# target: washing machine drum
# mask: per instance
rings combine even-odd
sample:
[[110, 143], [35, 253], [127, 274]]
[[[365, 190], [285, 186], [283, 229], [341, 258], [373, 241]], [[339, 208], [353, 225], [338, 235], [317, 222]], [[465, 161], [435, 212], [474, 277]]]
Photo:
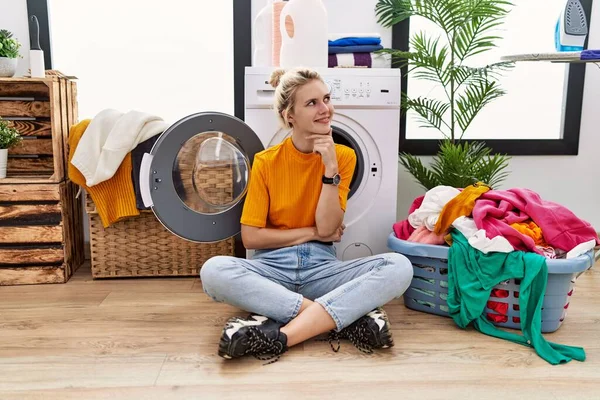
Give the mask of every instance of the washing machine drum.
[[159, 136], [150, 153], [143, 154], [140, 172], [140, 191], [145, 205], [150, 207], [160, 222], [172, 233], [187, 240], [198, 242], [216, 242], [233, 236], [240, 232], [240, 219], [250, 176], [251, 164], [256, 153], [265, 150], [259, 138], [249, 126], [235, 117], [223, 113], [207, 112], [191, 115], [175, 123]]

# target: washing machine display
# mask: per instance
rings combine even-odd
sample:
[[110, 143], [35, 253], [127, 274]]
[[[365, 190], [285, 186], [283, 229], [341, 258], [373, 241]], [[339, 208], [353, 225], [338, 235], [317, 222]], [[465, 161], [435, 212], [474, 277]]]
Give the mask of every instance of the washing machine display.
[[199, 242], [215, 242], [234, 236], [241, 231], [240, 220], [248, 183], [251, 178], [251, 167], [255, 154], [265, 149], [256, 133], [244, 122], [232, 116], [222, 113], [206, 112], [188, 116], [169, 127], [157, 140], [150, 153], [144, 154], [140, 171], [140, 187], [144, 204], [150, 207], [158, 219], [170, 232], [184, 239]]

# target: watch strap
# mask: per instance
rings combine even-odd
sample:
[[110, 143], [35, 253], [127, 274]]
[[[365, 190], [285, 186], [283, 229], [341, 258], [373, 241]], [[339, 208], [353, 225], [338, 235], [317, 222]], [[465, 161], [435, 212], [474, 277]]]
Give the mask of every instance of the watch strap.
[[341, 177], [338, 172], [332, 177], [330, 178], [324, 175], [322, 177], [322, 182], [325, 184], [332, 184], [338, 186], [341, 181]]

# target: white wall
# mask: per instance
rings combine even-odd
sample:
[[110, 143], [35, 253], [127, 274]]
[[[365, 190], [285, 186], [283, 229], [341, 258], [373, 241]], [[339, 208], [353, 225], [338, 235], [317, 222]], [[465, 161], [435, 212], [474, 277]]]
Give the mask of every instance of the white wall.
[[29, 71], [29, 53], [30, 49], [28, 19], [26, 0], [0, 0], [0, 30], [5, 29], [13, 33], [13, 35], [21, 44], [20, 53], [22, 57], [18, 61], [15, 77], [22, 76]]
[[179, 0], [156, 2], [151, 7], [146, 0], [108, 0], [91, 2], [76, 0], [49, 0], [54, 67], [66, 74], [78, 76], [79, 115], [81, 119], [91, 118], [104, 108], [114, 108], [125, 112], [132, 109], [156, 114], [171, 123], [190, 114], [202, 111], [234, 112], [233, 68], [233, 2], [204, 0], [195, 1]]

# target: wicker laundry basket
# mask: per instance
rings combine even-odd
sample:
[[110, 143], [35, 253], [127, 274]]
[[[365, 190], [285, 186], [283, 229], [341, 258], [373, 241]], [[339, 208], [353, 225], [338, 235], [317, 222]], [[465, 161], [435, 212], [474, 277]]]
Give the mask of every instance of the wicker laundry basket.
[[[433, 314], [449, 317], [447, 302], [448, 286], [448, 255], [449, 247], [417, 243], [398, 239], [392, 232], [388, 238], [388, 248], [395, 252], [405, 255], [413, 264], [414, 275], [411, 284], [403, 296], [406, 307], [411, 309]], [[591, 268], [594, 263], [594, 251], [589, 252], [573, 259], [547, 259], [548, 275], [547, 286], [542, 307], [542, 332], [547, 333], [557, 331], [566, 317], [570, 299], [573, 293], [575, 280], [582, 273]], [[520, 284], [519, 280], [512, 279], [494, 287], [505, 293], [505, 297], [490, 297], [490, 301], [507, 304], [507, 311], [505, 315], [499, 314], [494, 310], [486, 307], [484, 311], [487, 315], [504, 316], [501, 321], [490, 321], [497, 326], [515, 329], [520, 329], [519, 292]]]
[[[92, 277], [99, 278], [169, 276], [198, 276], [201, 267], [207, 259], [219, 255], [235, 256], [235, 237], [212, 243], [196, 243], [180, 238], [167, 230], [155, 216], [151, 210], [142, 210], [138, 216], [125, 219], [105, 228], [91, 198], [86, 194], [86, 210], [89, 216]], [[198, 140], [195, 146], [186, 146], [178, 156], [176, 172], [180, 174], [181, 182], [194, 182], [194, 185], [181, 185], [180, 197], [187, 206], [201, 212], [207, 212], [211, 204], [224, 204], [233, 200], [233, 190], [232, 167], [226, 163], [218, 162], [202, 165], [190, 162], [189, 153], [194, 153], [202, 140]], [[198, 192], [202, 192], [202, 198], [208, 200], [208, 204], [199, 200]]]

